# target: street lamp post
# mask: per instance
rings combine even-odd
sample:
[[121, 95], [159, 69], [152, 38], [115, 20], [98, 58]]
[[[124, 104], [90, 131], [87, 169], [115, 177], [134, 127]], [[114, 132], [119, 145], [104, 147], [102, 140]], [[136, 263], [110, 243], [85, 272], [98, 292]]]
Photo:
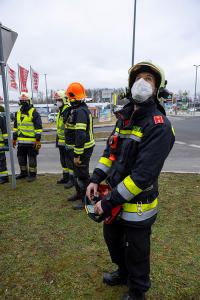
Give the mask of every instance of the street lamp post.
[[136, 20], [136, 4], [137, 6], [136, 0], [134, 0], [134, 12], [133, 27], [133, 33], [132, 48], [132, 67], [134, 64], [135, 48], [135, 36]]
[[47, 77], [46, 79], [47, 75], [48, 74], [44, 74], [45, 78], [45, 83], [46, 95], [47, 109], [48, 114], [49, 114], [49, 110], [48, 101], [48, 97], [47, 84]]
[[197, 74], [198, 68], [200, 65], [192, 65], [196, 68], [195, 77], [195, 86], [194, 99], [194, 113], [195, 111], [195, 106], [196, 96], [197, 82]]

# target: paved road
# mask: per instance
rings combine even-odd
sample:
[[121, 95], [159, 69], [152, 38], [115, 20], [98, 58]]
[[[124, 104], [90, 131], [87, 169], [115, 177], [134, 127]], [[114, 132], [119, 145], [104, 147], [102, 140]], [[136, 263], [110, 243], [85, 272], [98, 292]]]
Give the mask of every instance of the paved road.
[[[176, 133], [176, 141], [175, 145], [166, 162], [163, 169], [164, 171], [187, 172], [193, 172], [200, 173], [200, 117], [193, 117], [189, 118], [185, 117], [169, 117], [175, 129]], [[61, 167], [60, 167], [58, 151], [53, 144], [44, 144], [42, 148], [38, 157], [38, 171], [42, 173], [44, 172], [51, 173], [56, 173], [61, 172]], [[96, 164], [105, 146], [105, 142], [96, 142], [96, 146], [92, 158], [90, 166], [90, 170], [92, 171]], [[15, 161], [17, 173], [19, 170], [16, 157], [16, 149], [15, 152]]]

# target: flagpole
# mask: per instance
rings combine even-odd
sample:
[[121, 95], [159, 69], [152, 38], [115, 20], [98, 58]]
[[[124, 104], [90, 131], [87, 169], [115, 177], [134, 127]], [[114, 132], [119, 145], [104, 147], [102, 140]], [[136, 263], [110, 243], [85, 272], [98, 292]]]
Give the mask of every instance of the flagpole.
[[30, 72], [31, 84], [31, 88], [32, 98], [32, 102], [33, 100], [33, 88], [32, 75], [32, 69], [30, 65]]

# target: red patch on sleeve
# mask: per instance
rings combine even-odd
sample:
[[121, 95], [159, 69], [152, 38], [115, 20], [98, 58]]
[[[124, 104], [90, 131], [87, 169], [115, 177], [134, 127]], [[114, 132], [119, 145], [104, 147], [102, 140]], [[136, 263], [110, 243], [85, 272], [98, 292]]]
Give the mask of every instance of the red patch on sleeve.
[[154, 116], [154, 123], [156, 124], [160, 124], [164, 123], [164, 120], [162, 116]]

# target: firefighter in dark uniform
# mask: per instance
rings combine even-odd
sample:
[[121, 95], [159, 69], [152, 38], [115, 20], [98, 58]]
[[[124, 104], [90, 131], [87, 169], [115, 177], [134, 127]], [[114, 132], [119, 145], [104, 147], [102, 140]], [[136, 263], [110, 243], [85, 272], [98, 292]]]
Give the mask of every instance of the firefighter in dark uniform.
[[54, 99], [59, 110], [56, 121], [57, 132], [56, 141], [56, 147], [58, 147], [60, 155], [60, 159], [61, 165], [63, 169], [63, 176], [59, 181], [58, 179], [57, 184], [66, 184], [66, 187], [69, 188], [73, 186], [73, 169], [69, 169], [68, 167], [68, 163], [67, 162], [68, 156], [65, 145], [65, 130], [64, 119], [66, 119], [69, 113], [70, 104], [69, 103], [66, 97], [65, 92], [64, 90], [60, 90], [54, 93]]
[[[20, 96], [20, 109], [16, 114], [14, 122], [13, 135], [13, 146], [15, 149], [17, 142], [18, 144], [17, 155], [20, 168], [20, 174], [16, 176], [16, 179], [20, 179], [28, 177], [26, 181], [31, 182], [36, 179], [37, 169], [37, 156], [41, 147], [41, 143], [42, 123], [40, 115], [33, 106], [31, 98], [28, 93], [22, 92]], [[28, 162], [29, 168], [27, 165], [27, 159], [28, 157]]]
[[74, 180], [76, 191], [75, 195], [68, 198], [68, 201], [74, 201], [80, 199], [81, 203], [74, 205], [74, 209], [84, 209], [84, 198], [86, 191], [87, 186], [90, 180], [89, 171], [89, 164], [95, 143], [93, 133], [93, 123], [92, 116], [85, 102], [86, 95], [84, 87], [79, 83], [76, 82], [69, 85], [66, 91], [66, 95], [69, 100], [71, 105], [70, 110], [69, 116], [65, 121], [65, 130], [66, 146], [68, 149], [68, 154], [70, 158], [71, 164], [69, 167], [74, 169]]
[[[93, 173], [90, 184], [87, 189], [87, 196], [91, 199], [97, 193], [97, 189], [100, 182], [106, 179], [113, 190], [94, 206], [96, 214], [110, 214], [112, 209], [120, 204], [123, 208], [117, 218], [110, 224], [104, 224], [104, 237], [113, 263], [117, 264], [118, 268], [117, 271], [103, 274], [103, 282], [109, 285], [128, 284], [129, 289], [128, 293], [123, 296], [122, 300], [145, 299], [145, 294], [150, 287], [150, 242], [151, 226], [155, 222], [157, 214], [158, 196], [158, 177], [162, 169], [164, 162], [173, 146], [175, 140], [174, 131], [169, 121], [166, 116], [164, 109], [159, 102], [159, 98], [164, 90], [166, 84], [163, 71], [155, 64], [148, 62], [142, 62], [133, 66], [129, 72], [129, 76], [130, 102], [124, 106], [122, 110], [117, 113], [117, 121], [115, 129], [99, 162]], [[114, 136], [116, 147], [111, 147]], [[110, 159], [111, 154], [115, 156], [116, 160]]]
[[4, 111], [4, 107], [0, 105], [0, 184], [3, 184], [9, 182], [8, 173], [6, 162], [5, 148], [8, 152], [9, 149], [8, 144], [8, 137], [6, 123], [6, 119]]

